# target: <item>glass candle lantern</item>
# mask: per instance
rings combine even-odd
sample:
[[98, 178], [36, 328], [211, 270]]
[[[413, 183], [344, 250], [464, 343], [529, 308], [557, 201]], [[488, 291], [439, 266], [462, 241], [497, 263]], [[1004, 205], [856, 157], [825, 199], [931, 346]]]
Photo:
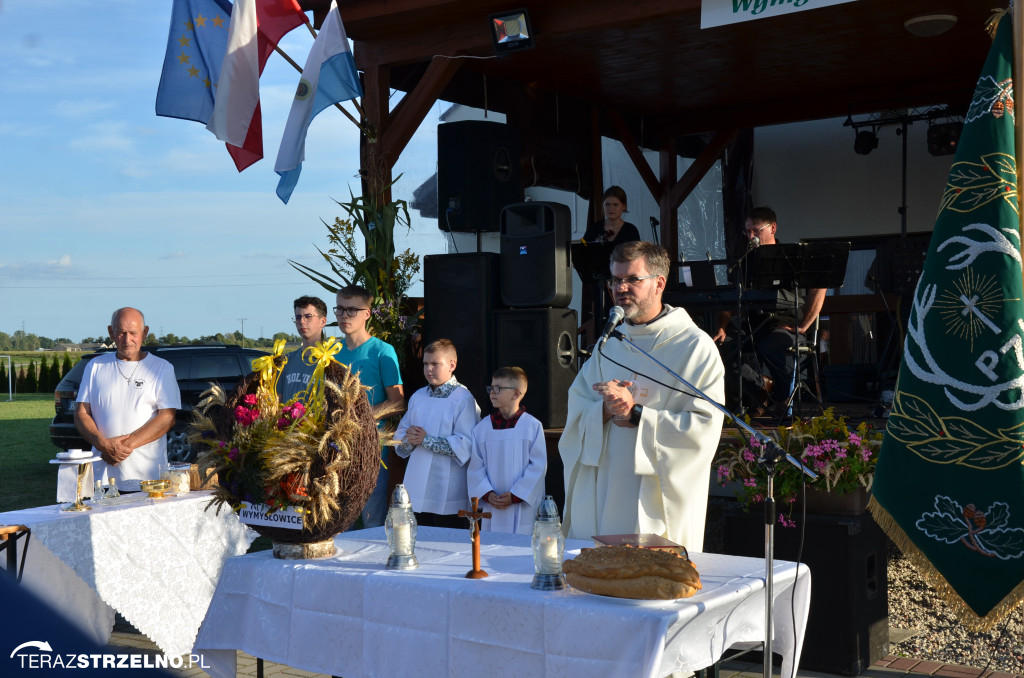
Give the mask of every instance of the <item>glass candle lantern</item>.
[[389, 510], [385, 523], [385, 527], [390, 554], [386, 565], [386, 569], [397, 569], [401, 570], [416, 569], [419, 565], [415, 555], [415, 547], [417, 523], [413, 513], [408, 493], [403, 484], [399, 484], [393, 489]]
[[534, 526], [532, 541], [535, 574], [530, 588], [541, 590], [558, 590], [566, 587], [565, 577], [562, 571], [562, 563], [564, 552], [564, 541], [557, 506], [551, 496], [547, 495], [540, 505]]

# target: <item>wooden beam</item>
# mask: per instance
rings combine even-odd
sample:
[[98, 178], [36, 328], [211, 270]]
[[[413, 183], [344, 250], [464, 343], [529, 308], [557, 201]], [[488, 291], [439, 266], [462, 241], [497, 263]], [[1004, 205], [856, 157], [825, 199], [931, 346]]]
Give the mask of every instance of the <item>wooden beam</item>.
[[682, 178], [673, 185], [668, 197], [668, 203], [674, 212], [719, 158], [738, 132], [738, 128], [729, 128], [717, 132], [709, 143], [687, 170]]
[[678, 251], [678, 226], [677, 205], [671, 204], [669, 196], [676, 179], [677, 154], [674, 142], [670, 142], [659, 150], [659, 171], [662, 190], [659, 202], [659, 211], [661, 238], [661, 244], [668, 252], [671, 263], [679, 260]]
[[612, 109], [606, 109], [606, 113], [615, 128], [621, 142], [652, 196], [660, 203], [662, 195], [662, 189], [658, 180], [625, 122], [619, 113]]
[[414, 89], [406, 95], [396, 107], [381, 139], [383, 155], [392, 166], [401, 154], [427, 113], [436, 101], [438, 95], [450, 81], [452, 77], [459, 68], [458, 60], [441, 57], [433, 57], [424, 75]]
[[363, 71], [363, 110], [366, 117], [364, 134], [360, 138], [360, 173], [363, 196], [369, 196], [379, 192], [384, 202], [390, 202], [391, 167], [395, 164], [386, 160], [382, 154], [380, 141], [382, 132], [387, 126], [389, 117], [390, 69], [385, 67], [376, 67]]

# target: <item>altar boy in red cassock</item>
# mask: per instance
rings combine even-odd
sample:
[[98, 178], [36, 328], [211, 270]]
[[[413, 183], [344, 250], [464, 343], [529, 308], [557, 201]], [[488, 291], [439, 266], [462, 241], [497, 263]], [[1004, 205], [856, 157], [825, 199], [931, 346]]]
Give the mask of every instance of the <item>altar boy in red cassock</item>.
[[531, 534], [538, 507], [543, 498], [547, 459], [543, 428], [538, 420], [523, 409], [521, 402], [528, 385], [526, 372], [520, 367], [503, 367], [494, 373], [491, 384], [487, 389], [495, 412], [485, 418], [474, 428], [472, 453], [467, 473], [470, 496], [480, 497], [492, 515], [490, 519], [482, 519], [481, 529], [486, 531]]

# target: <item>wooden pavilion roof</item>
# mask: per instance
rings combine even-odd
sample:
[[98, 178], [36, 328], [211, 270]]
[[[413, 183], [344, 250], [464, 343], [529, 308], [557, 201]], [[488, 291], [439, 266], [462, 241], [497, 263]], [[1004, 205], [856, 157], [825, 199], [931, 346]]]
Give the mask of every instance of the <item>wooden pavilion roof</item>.
[[[617, 112], [626, 128], [602, 120], [603, 133], [620, 139], [625, 128], [645, 147], [657, 148], [672, 136], [942, 103], [965, 108], [990, 43], [983, 27], [993, 4], [969, 0], [865, 0], [702, 30], [699, 0], [338, 0], [359, 69], [387, 68], [391, 87], [410, 91], [427, 72], [427, 65], [435, 56], [458, 57], [458, 70], [440, 90], [440, 99], [510, 113], [525, 102], [558, 96], [565, 115], [571, 115], [573, 103]], [[535, 36], [535, 48], [494, 58], [488, 20], [490, 13], [527, 8]], [[947, 34], [929, 38], [915, 37], [904, 28], [904, 21], [921, 14], [955, 14], [959, 21]], [[308, 10], [327, 6], [326, 0], [303, 0]]]

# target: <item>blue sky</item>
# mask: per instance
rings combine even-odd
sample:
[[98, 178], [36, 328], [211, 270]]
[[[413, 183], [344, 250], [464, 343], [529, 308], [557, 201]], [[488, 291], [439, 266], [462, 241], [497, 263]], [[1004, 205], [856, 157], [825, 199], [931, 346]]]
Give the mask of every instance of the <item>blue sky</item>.
[[[323, 112], [311, 122], [301, 180], [287, 206], [276, 197], [273, 164], [299, 74], [278, 55], [272, 55], [261, 81], [265, 158], [239, 175], [223, 146], [199, 123], [155, 116], [154, 103], [167, 40], [171, 0], [0, 0], [0, 185], [0, 332], [22, 330], [53, 338], [64, 336], [75, 340], [104, 333], [112, 310], [128, 304], [142, 309], [152, 332], [191, 337], [240, 330], [243, 317], [247, 337], [291, 330], [292, 299], [322, 290], [286, 264], [288, 258], [321, 268], [314, 245], [327, 246], [322, 219], [329, 222], [342, 213], [330, 198], [347, 199], [350, 187], [358, 195], [358, 139], [355, 125], [333, 108]], [[395, 196], [410, 199], [413, 190], [436, 170], [436, 127], [444, 103], [433, 108], [394, 172], [404, 174]], [[421, 254], [444, 251], [445, 241], [434, 220], [422, 220], [413, 212], [413, 233], [399, 244]], [[280, 47], [302, 65], [314, 38], [301, 26], [286, 36]]]

